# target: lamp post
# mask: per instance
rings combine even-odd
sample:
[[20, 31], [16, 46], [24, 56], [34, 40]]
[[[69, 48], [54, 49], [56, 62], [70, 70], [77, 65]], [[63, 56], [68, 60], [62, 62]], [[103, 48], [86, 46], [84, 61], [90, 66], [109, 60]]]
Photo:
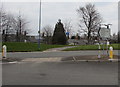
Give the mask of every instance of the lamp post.
[[41, 34], [40, 36], [41, 23], [41, 0], [40, 0], [40, 4], [39, 7], [40, 5], [39, 10], [39, 32], [38, 30], [39, 35], [38, 46], [39, 49], [40, 47], [40, 38]]

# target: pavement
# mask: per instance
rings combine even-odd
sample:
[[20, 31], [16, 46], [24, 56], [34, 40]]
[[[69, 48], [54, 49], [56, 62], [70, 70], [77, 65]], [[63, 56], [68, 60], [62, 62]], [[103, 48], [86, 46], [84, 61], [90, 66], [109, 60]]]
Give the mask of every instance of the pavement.
[[62, 58], [61, 58], [55, 57], [57, 58], [27, 58], [20, 61], [23, 62], [37, 62], [39, 63], [44, 62], [60, 62]]
[[78, 46], [66, 46], [66, 47], [54, 48], [49, 49], [42, 52], [52, 52], [61, 51], [68, 48], [73, 48]]

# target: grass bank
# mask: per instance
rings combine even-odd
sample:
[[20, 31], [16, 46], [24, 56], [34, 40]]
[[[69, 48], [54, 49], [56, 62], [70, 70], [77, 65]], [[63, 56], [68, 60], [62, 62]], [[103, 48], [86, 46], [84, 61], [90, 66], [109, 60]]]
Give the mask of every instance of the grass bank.
[[[73, 51], [86, 50], [98, 50], [98, 45], [80, 45], [80, 46], [72, 48], [65, 49], [64, 51]], [[109, 46], [109, 47], [112, 46], [114, 50], [120, 50], [120, 44], [112, 44], [110, 45]], [[102, 51], [103, 48], [103, 45], [100, 45]], [[107, 47], [105, 44], [104, 46], [105, 50]]]
[[51, 48], [64, 47], [69, 45], [52, 45], [42, 44], [40, 45], [40, 49], [38, 49], [38, 44], [36, 43], [30, 43], [16, 42], [6, 42], [1, 45], [6, 45], [7, 47], [7, 51], [10, 52], [26, 52], [39, 51], [43, 51]]

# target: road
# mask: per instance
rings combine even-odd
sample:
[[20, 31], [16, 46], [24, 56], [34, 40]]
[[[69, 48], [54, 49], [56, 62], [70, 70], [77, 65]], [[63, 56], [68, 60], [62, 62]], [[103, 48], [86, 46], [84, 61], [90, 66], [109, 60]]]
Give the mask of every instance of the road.
[[3, 64], [3, 72], [2, 70], [3, 75], [2, 82], [3, 80], [3, 85], [117, 85], [118, 83], [118, 63], [116, 62], [45, 62], [41, 63], [37, 62], [26, 62], [26, 63], [8, 64]]
[[[56, 62], [37, 62], [33, 61], [31, 62], [22, 62], [14, 64], [3, 64], [2, 69], [2, 73], [3, 79], [2, 77], [3, 85], [117, 85], [118, 83], [118, 63], [116, 62], [71, 62], [60, 62], [62, 61]], [[28, 58], [37, 58], [62, 57], [76, 56], [87, 55], [97, 55], [98, 53], [98, 51], [47, 51], [45, 52], [19, 52], [9, 53], [7, 54], [9, 58], [19, 58], [23, 59]], [[117, 55], [118, 55], [118, 51], [116, 50], [114, 50], [114, 54]], [[102, 50], [101, 53], [102, 54], [103, 54]]]
[[[87, 55], [98, 55], [98, 51], [96, 50], [94, 51], [63, 51], [49, 52], [15, 52], [7, 53], [9, 59], [10, 58], [23, 58], [21, 59], [26, 58], [43, 58], [56, 57], [65, 57], [74, 56]], [[114, 50], [114, 54], [117, 55], [118, 55], [118, 50]], [[101, 54], [103, 54], [103, 51], [101, 51]]]

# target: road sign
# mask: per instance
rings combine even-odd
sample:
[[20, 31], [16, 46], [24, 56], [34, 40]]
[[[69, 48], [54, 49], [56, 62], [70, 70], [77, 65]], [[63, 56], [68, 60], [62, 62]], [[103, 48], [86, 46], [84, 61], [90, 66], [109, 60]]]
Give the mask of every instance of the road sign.
[[100, 33], [101, 38], [104, 39], [110, 38], [110, 29], [105, 28], [101, 28]]
[[109, 41], [107, 41], [107, 45], [110, 45]]
[[69, 32], [66, 32], [66, 35], [69, 36]]

